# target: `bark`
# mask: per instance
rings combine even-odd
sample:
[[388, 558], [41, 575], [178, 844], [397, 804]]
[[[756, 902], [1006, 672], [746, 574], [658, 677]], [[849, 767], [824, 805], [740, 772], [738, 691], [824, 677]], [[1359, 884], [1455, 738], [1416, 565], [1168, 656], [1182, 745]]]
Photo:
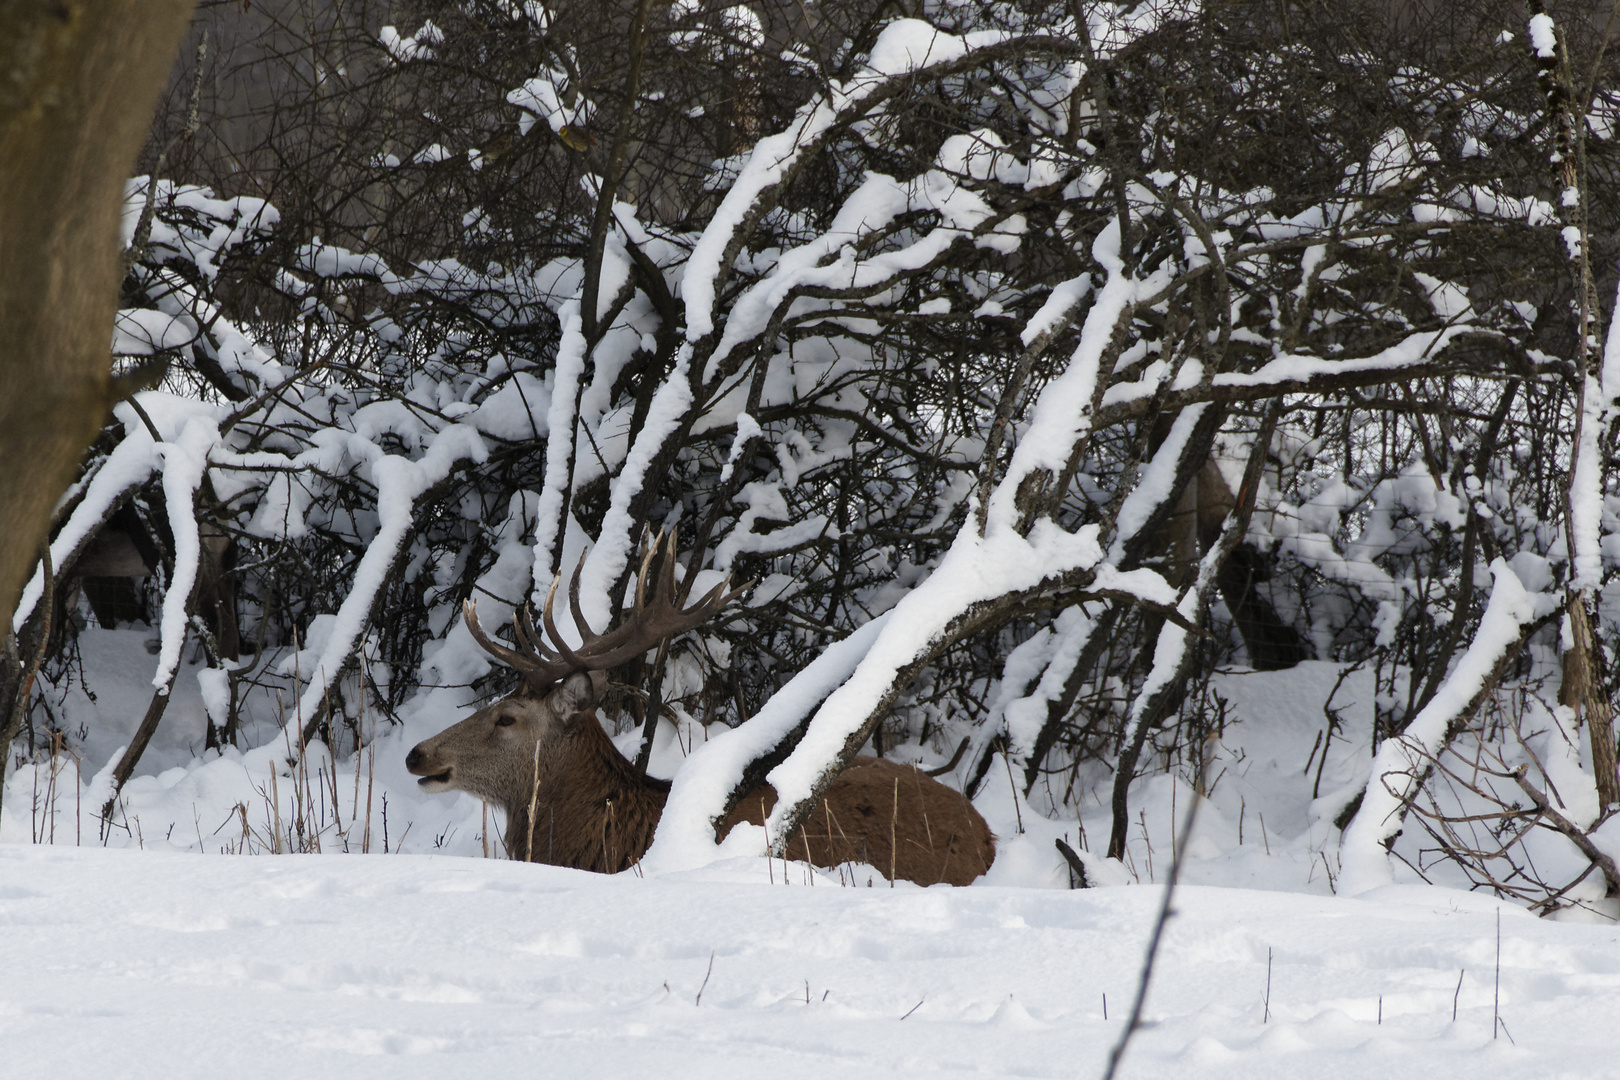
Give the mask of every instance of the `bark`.
[[98, 433], [116, 391], [110, 369], [110, 344], [122, 270], [119, 225], [125, 179], [132, 170], [193, 5], [190, 0], [0, 0], [0, 460], [9, 463], [0, 480], [0, 616], [8, 624], [47, 527], [54, 502], [71, 481], [86, 448]]
[[43, 604], [34, 629], [33, 651], [25, 665], [20, 655], [17, 638], [8, 625], [0, 626], [0, 710], [0, 769], [0, 806], [3, 806], [4, 784], [11, 744], [17, 737], [29, 707], [34, 681], [45, 659], [52, 634], [52, 617], [55, 606], [54, 574], [48, 545], [42, 545], [40, 556], [44, 572]]
[[1587, 594], [1583, 592], [1571, 596], [1565, 608], [1571, 646], [1562, 654], [1562, 677], [1558, 701], [1574, 710], [1588, 734], [1592, 763], [1601, 810], [1606, 811], [1620, 803], [1620, 778], [1617, 774], [1616, 749], [1612, 708], [1603, 690], [1602, 652], [1592, 633], [1592, 619], [1588, 609]]

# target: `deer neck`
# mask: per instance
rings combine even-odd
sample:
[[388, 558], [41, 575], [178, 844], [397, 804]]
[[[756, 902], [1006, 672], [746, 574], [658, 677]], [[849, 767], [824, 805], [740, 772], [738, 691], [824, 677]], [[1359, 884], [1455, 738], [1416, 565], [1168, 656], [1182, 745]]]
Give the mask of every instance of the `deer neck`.
[[602, 872], [618, 872], [638, 861], [650, 843], [668, 794], [670, 784], [643, 775], [617, 750], [592, 711], [577, 714], [564, 724], [561, 741], [547, 753], [543, 750], [538, 784], [531, 779], [509, 802], [505, 840], [508, 857]]

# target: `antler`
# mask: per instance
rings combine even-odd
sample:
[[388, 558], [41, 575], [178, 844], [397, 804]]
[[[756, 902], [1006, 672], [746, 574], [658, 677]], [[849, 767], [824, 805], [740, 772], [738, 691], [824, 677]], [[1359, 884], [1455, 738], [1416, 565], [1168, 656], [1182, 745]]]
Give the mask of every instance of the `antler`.
[[[682, 608], [677, 597], [675, 577], [676, 552], [674, 535], [661, 533], [643, 548], [632, 613], [620, 626], [600, 634], [593, 632], [580, 607], [579, 590], [584, 559], [583, 555], [571, 576], [568, 593], [570, 612], [583, 640], [577, 649], [567, 646], [555, 623], [554, 606], [560, 578], [553, 583], [541, 611], [544, 636], [536, 628], [528, 605], [514, 614], [514, 649], [495, 641], [483, 632], [476, 616], [476, 601], [469, 599], [465, 605], [465, 618], [470, 633], [483, 649], [519, 672], [532, 689], [543, 691], [573, 673], [608, 670], [648, 651], [666, 639], [703, 623], [753, 584], [749, 582], [731, 590], [728, 577], [692, 605]], [[647, 595], [648, 573], [661, 546], [664, 550], [650, 602]]]

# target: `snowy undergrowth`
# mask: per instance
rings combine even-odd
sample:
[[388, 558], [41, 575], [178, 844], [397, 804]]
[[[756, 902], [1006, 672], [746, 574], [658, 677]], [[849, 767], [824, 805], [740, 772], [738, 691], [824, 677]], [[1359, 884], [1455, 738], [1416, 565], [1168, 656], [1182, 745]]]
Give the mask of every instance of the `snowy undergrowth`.
[[[200, 655], [188, 654], [156, 737], [121, 793], [111, 827], [100, 819], [112, 771], [150, 699], [151, 631], [133, 629], [81, 632], [85, 674], [52, 708], [71, 752], [50, 757], [43, 750], [7, 778], [0, 842], [221, 854], [400, 853], [502, 858], [503, 814], [464, 794], [426, 795], [403, 767], [408, 748], [466, 716], [477, 701], [466, 686], [429, 687], [416, 694], [391, 721], [370, 713], [361, 722], [364, 746], [357, 755], [345, 738], [336, 758], [318, 742], [301, 757], [288, 741], [295, 669], [323, 646], [312, 640], [299, 656], [277, 654], [258, 667], [260, 684], [241, 701], [241, 749], [203, 750], [207, 717], [196, 674], [205, 671]], [[1023, 799], [1012, 780], [1021, 770], [997, 758], [975, 802], [998, 838], [996, 861], [982, 885], [1070, 889], [1071, 873], [1054, 845], [1058, 839], [1082, 853], [1093, 886], [1164, 882], [1178, 828], [1196, 791], [1204, 793], [1182, 878], [1192, 884], [1323, 894], [1341, 893], [1340, 834], [1333, 821], [1366, 786], [1371, 767], [1373, 674], [1326, 662], [1306, 662], [1288, 671], [1265, 673], [1236, 669], [1212, 677], [1210, 701], [1225, 702], [1201, 748], [1178, 747], [1169, 770], [1162, 759], [1133, 784], [1124, 861], [1103, 860], [1110, 832], [1111, 773], [1097, 761], [1082, 766], [1075, 784], [1079, 805], [1055, 797], [1069, 778], [1051, 775]], [[716, 849], [687, 806], [636, 873], [646, 878], [694, 869], [723, 857], [755, 854], [742, 831]], [[693, 752], [743, 754], [749, 729], [723, 735], [688, 719], [660, 727], [651, 759], [652, 775], [672, 778]], [[1389, 862], [1393, 882], [1468, 888], [1471, 881], [1455, 863], [1440, 857], [1413, 817]], [[1539, 832], [1522, 840], [1535, 866], [1569, 881], [1580, 874], [1579, 856], [1557, 837]], [[912, 743], [889, 749], [890, 757], [936, 767], [946, 757], [938, 748]], [[1595, 875], [1567, 895], [1591, 911], [1613, 913]], [[1554, 779], [1566, 799], [1583, 797], [1579, 754]], [[847, 867], [834, 878], [853, 884], [883, 884], [882, 874], [869, 867]], [[1555, 767], [1562, 759], [1543, 731], [1534, 751]], [[1481, 809], [1442, 791], [1442, 805], [1456, 815]], [[616, 737], [622, 751], [633, 758], [640, 732], [631, 728]], [[767, 883], [782, 876], [781, 863], [754, 863]], [[1595, 842], [1620, 845], [1620, 831], [1605, 829]], [[452, 644], [434, 662], [451, 667]], [[948, 773], [941, 780], [960, 789], [963, 777]], [[1547, 727], [1547, 717], [1537, 713], [1529, 727]]]
[[[188, 654], [158, 733], [121, 795], [115, 828], [103, 828], [99, 815], [107, 773], [139, 722], [150, 692], [149, 631], [82, 632], [86, 678], [56, 709], [80, 762], [65, 754], [22, 765], [6, 781], [0, 841], [218, 853], [398, 852], [500, 857], [501, 816], [464, 794], [424, 795], [403, 766], [408, 748], [466, 715], [474, 702], [470, 689], [447, 687], [425, 691], [400, 712], [398, 725], [369, 715], [361, 754], [341, 748], [336, 761], [322, 745], [295, 765], [286, 733], [291, 694], [259, 689], [243, 703], [243, 750], [204, 751], [206, 716], [196, 677], [202, 658]], [[1185, 874], [1190, 883], [1330, 893], [1337, 870], [1337, 833], [1330, 821], [1368, 776], [1371, 676], [1352, 674], [1333, 698], [1344, 728], [1327, 741], [1326, 763], [1312, 750], [1328, 726], [1321, 708], [1340, 680], [1341, 666], [1312, 662], [1283, 673], [1232, 672], [1215, 678], [1217, 691], [1231, 703], [1226, 731], [1208, 743], [1202, 765], [1205, 801]], [[1102, 769], [1082, 780], [1082, 805], [1054, 808], [1046, 786], [1038, 786], [1030, 802], [1016, 797], [1004, 762], [998, 761], [976, 802], [1000, 840], [987, 884], [1068, 889], [1069, 875], [1053, 840], [1099, 854], [1107, 843], [1109, 778]], [[1183, 767], [1175, 780], [1160, 772], [1133, 785], [1131, 832], [1124, 866], [1092, 862], [1099, 884], [1163, 881], [1176, 824], [1193, 794], [1197, 770]], [[701, 725], [661, 726], [650, 766], [652, 774], [669, 778], [709, 736]], [[896, 759], [939, 764], [944, 755], [913, 743], [890, 751]], [[620, 748], [633, 755], [638, 731], [619, 736]], [[278, 657], [263, 668], [291, 667], [291, 657]]]

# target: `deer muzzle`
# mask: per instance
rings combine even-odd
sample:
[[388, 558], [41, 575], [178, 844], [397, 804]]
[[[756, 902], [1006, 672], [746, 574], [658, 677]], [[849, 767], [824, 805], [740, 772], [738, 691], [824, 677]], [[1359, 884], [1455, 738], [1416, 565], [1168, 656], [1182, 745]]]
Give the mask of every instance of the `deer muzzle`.
[[452, 767], [438, 760], [436, 756], [429, 751], [424, 751], [425, 743], [416, 745], [408, 754], [406, 760], [407, 771], [422, 778], [417, 782], [422, 790], [429, 793], [439, 793], [451, 790]]

